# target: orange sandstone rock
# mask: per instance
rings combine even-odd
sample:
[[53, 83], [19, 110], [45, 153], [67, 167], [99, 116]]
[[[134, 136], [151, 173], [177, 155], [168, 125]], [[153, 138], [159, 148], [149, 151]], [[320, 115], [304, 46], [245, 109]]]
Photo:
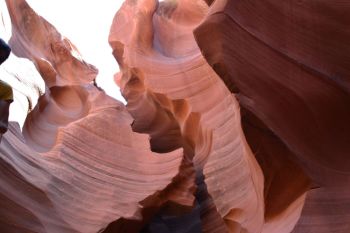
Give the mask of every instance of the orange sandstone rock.
[[156, 1], [126, 1], [115, 17], [111, 30], [109, 41], [114, 50], [114, 54], [121, 66], [121, 73], [118, 77], [122, 92], [128, 103], [127, 108], [135, 120], [133, 126], [134, 130], [151, 134], [151, 147], [156, 149], [162, 146], [162, 141], [168, 141], [168, 147], [184, 147], [186, 158], [192, 162], [196, 171], [199, 188], [197, 195], [200, 200], [200, 217], [203, 222], [203, 232], [234, 232], [238, 231], [261, 232], [264, 224], [263, 175], [245, 139], [241, 126], [241, 119], [238, 102], [226, 87], [220, 78], [209, 65], [202, 55], [193, 35], [193, 31], [205, 16], [208, 10], [207, 5], [202, 1], [168, 1], [157, 4]]
[[[266, 209], [265, 218], [269, 224], [275, 221], [285, 229], [288, 224], [282, 212], [303, 194], [311, 185], [301, 217], [294, 231], [298, 233], [315, 232], [350, 232], [350, 208], [348, 204], [349, 190], [350, 160], [349, 153], [350, 127], [347, 122], [350, 115], [349, 81], [350, 49], [349, 43], [350, 33], [346, 26], [350, 21], [350, 3], [343, 1], [288, 1], [228, 0], [226, 1], [214, 1], [206, 18], [194, 32], [198, 45], [207, 61], [230, 89], [238, 97], [242, 112], [242, 123], [247, 140], [255, 153], [264, 172], [265, 180], [265, 199]], [[266, 232], [283, 232], [278, 228], [270, 227]]]
[[[182, 147], [162, 154], [150, 151], [149, 135], [133, 132], [131, 126], [133, 119], [122, 104], [99, 90], [90, 82], [96, 74], [96, 70], [82, 60], [78, 60], [72, 53], [72, 49], [55, 29], [31, 9], [25, 1], [19, 0], [7, 1], [13, 26], [13, 36], [11, 43], [13, 50], [17, 55], [31, 59], [39, 69], [47, 85], [46, 93], [39, 98], [39, 103], [27, 118], [24, 129], [24, 139], [17, 125], [11, 125], [10, 132], [5, 135], [0, 148], [1, 179], [0, 196], [1, 216], [0, 229], [4, 232], [40, 232], [51, 233], [80, 232], [84, 233], [101, 231], [110, 223], [119, 219], [129, 219], [142, 221], [142, 210], [157, 206], [172, 199], [171, 193], [177, 193], [177, 187], [172, 186], [178, 176], [183, 159]], [[192, 205], [193, 199], [190, 193], [182, 201], [178, 201], [179, 205]]]
[[18, 126], [12, 123], [0, 146], [0, 229], [4, 232], [69, 233], [77, 232], [132, 233], [270, 233], [349, 232], [349, 150], [349, 65], [349, 32], [347, 28], [349, 4], [343, 1], [205, 0], [126, 0], [115, 16], [110, 31], [109, 42], [121, 69], [115, 79], [128, 103], [125, 107], [92, 84], [97, 74], [97, 69], [83, 61], [76, 47], [67, 39], [61, 36], [54, 27], [33, 11], [24, 0], [6, 0], [13, 26], [10, 43], [15, 54], [32, 60], [45, 81], [46, 91], [26, 120], [22, 134]]

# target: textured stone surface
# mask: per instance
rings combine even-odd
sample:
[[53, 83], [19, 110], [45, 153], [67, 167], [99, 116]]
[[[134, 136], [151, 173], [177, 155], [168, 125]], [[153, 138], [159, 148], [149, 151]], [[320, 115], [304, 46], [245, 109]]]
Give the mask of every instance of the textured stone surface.
[[350, 231], [350, 207], [349, 203], [350, 161], [349, 95], [350, 35], [348, 28], [350, 5], [344, 1], [210, 0], [126, 0], [112, 22], [109, 40], [114, 55], [120, 66], [120, 72], [114, 77], [127, 101], [126, 106], [111, 98], [92, 84], [98, 71], [82, 59], [74, 45], [28, 6], [24, 0], [6, 0], [13, 26], [10, 43], [15, 54], [32, 60], [46, 84], [46, 91], [39, 99], [38, 104], [27, 117], [22, 134], [17, 124], [12, 123], [0, 146], [0, 229], [4, 232], [66, 233], [71, 232], [138, 233], [327, 233], [331, 232], [346, 233]]
[[[4, 137], [0, 148], [1, 180], [0, 196], [1, 216], [0, 228], [4, 232], [84, 232], [98, 232], [112, 222], [124, 218], [141, 220], [141, 212], [150, 206], [154, 207], [170, 200], [172, 196], [167, 194], [166, 189], [178, 190], [169, 188], [178, 174], [183, 158], [182, 148], [163, 154], [151, 152], [148, 135], [133, 132], [131, 126], [133, 119], [121, 103], [109, 97], [90, 83], [96, 72], [91, 66], [73, 56], [74, 49], [65, 39], [61, 40], [60, 34], [47, 22], [35, 14], [25, 1], [19, 0], [7, 2], [13, 25], [13, 36], [11, 43], [14, 53], [32, 59], [40, 71], [47, 85], [46, 93], [40, 97], [38, 104], [28, 117], [25, 124], [24, 137], [20, 133], [18, 126], [12, 124], [10, 130]], [[45, 59], [45, 70], [40, 64]]]
[[266, 219], [274, 218], [282, 209], [283, 205], [293, 200], [307, 188], [307, 179], [312, 183], [301, 218], [294, 232], [350, 232], [349, 185], [350, 168], [349, 153], [350, 128], [347, 122], [350, 115], [349, 79], [350, 71], [349, 43], [350, 33], [346, 26], [350, 20], [350, 4], [345, 1], [283, 1], [231, 0], [214, 2], [207, 17], [194, 33], [200, 49], [208, 62], [229, 88], [238, 98], [243, 113], [242, 123], [246, 137], [257, 157], [265, 174]]
[[[234, 232], [241, 229], [250, 232], [261, 232], [264, 222], [263, 179], [262, 173], [244, 137], [240, 123], [241, 119], [238, 102], [225, 86], [221, 79], [208, 64], [202, 55], [193, 35], [193, 31], [199, 24], [209, 9], [203, 1], [166, 1], [157, 5], [155, 1], [125, 1], [113, 22], [109, 41], [114, 50], [114, 54], [121, 66], [121, 73], [116, 77], [121, 87], [124, 96], [128, 102], [127, 108], [135, 120], [133, 127], [135, 131], [149, 133], [151, 137], [152, 148], [164, 147], [163, 141], [167, 140], [169, 147], [184, 147], [186, 158], [192, 162], [196, 171], [198, 188], [197, 193], [199, 212], [203, 232]], [[170, 227], [169, 232], [177, 232]]]

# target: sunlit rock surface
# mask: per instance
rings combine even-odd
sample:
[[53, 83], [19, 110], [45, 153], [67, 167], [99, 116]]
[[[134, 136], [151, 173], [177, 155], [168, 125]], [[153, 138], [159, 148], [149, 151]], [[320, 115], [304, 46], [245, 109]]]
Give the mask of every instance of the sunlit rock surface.
[[20, 133], [18, 125], [12, 124], [10, 130], [3, 138], [0, 149], [1, 179], [0, 193], [1, 217], [0, 228], [2, 232], [99, 232], [111, 222], [124, 218], [142, 221], [142, 211], [150, 207], [154, 207], [172, 199], [171, 193], [167, 188], [176, 192], [177, 188], [169, 187], [178, 174], [183, 157], [182, 149], [160, 154], [150, 151], [149, 136], [133, 132], [131, 126], [133, 120], [122, 104], [106, 95], [90, 83], [97, 71], [83, 61], [73, 56], [74, 47], [69, 43], [48, 23], [34, 13], [24, 0], [7, 1], [13, 25], [13, 34], [11, 45], [15, 54], [31, 59], [39, 70], [47, 86], [46, 93], [40, 97], [38, 104], [28, 117], [25, 124], [24, 137]]
[[[114, 19], [109, 40], [120, 66], [121, 72], [117, 78], [124, 96], [128, 102], [127, 108], [135, 120], [133, 127], [134, 131], [151, 134], [151, 147], [157, 151], [165, 151], [180, 147], [185, 148], [185, 158], [191, 162], [196, 171], [197, 195], [200, 222], [194, 222], [190, 224], [200, 224], [203, 232], [235, 230], [242, 228], [250, 232], [260, 232], [264, 223], [263, 178], [262, 173], [243, 135], [238, 102], [226, 87], [220, 78], [208, 64], [200, 52], [193, 35], [193, 29], [197, 27], [208, 10], [207, 4], [200, 1], [177, 1], [163, 2], [158, 6], [155, 1], [126, 1]], [[183, 232], [191, 232], [191, 228], [179, 222], [179, 226]], [[169, 232], [179, 231], [170, 227]], [[160, 218], [168, 218], [166, 212]]]
[[1, 232], [15, 232], [64, 233], [69, 232], [142, 233], [271, 233], [350, 232], [350, 163], [349, 94], [350, 34], [346, 24], [350, 21], [350, 5], [344, 1], [200, 0], [126, 0], [112, 22], [109, 41], [121, 71], [114, 76], [127, 102], [127, 106], [109, 97], [92, 83], [98, 72], [95, 67], [84, 62], [75, 46], [49, 23], [35, 13], [24, 0], [6, 0], [12, 23], [11, 48], [17, 56], [30, 59], [43, 78], [46, 87], [36, 106], [26, 118], [22, 133], [16, 123], [12, 123], [0, 146], [0, 226]]
[[[284, 206], [306, 190], [306, 176], [310, 179], [311, 185], [301, 217], [294, 231], [299, 233], [314, 232], [350, 232], [350, 182], [350, 126], [348, 122], [350, 115], [349, 79], [350, 75], [350, 32], [347, 25], [350, 21], [350, 3], [345, 1], [284, 1], [232, 0], [230, 1], [215, 1], [210, 7], [210, 12], [202, 23], [194, 32], [198, 44], [207, 61], [239, 100], [241, 108], [244, 133], [264, 172], [265, 182], [266, 218], [275, 221]], [[267, 232], [282, 232], [272, 229]], [[297, 163], [289, 162], [290, 158]], [[304, 170], [304, 176], [300, 169]]]

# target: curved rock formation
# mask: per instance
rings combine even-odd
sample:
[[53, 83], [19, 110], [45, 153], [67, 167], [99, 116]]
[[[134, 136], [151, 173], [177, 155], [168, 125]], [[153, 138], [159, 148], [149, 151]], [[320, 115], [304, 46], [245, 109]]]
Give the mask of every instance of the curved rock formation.
[[109, 40], [114, 55], [120, 66], [120, 72], [114, 77], [128, 103], [126, 107], [92, 85], [98, 70], [83, 61], [74, 45], [67, 39], [61, 36], [54, 27], [34, 12], [24, 0], [6, 0], [13, 26], [10, 43], [14, 54], [32, 60], [46, 84], [46, 92], [39, 99], [38, 104], [27, 117], [22, 134], [18, 126], [12, 123], [0, 146], [0, 229], [4, 232], [59, 233], [88, 232], [121, 233], [269, 233], [349, 232], [350, 212], [349, 200], [350, 162], [348, 157], [350, 130], [346, 121], [349, 117], [349, 32], [347, 28], [349, 4], [343, 1], [203, 0], [126, 0], [112, 22]]
[[[158, 147], [158, 138], [167, 138], [175, 130], [169, 125], [179, 125], [180, 129], [176, 131], [177, 139], [172, 141], [191, 149], [185, 153], [192, 160], [197, 173], [197, 198], [201, 207], [202, 232], [292, 232], [326, 232], [348, 232], [348, 205], [337, 207], [349, 193], [346, 188], [349, 180], [348, 142], [350, 130], [346, 121], [349, 115], [349, 98], [347, 84], [349, 47], [346, 42], [350, 37], [344, 22], [349, 21], [346, 11], [348, 4], [341, 1], [336, 3], [305, 1], [299, 2], [219, 0], [215, 1], [192, 1], [185, 0], [158, 2], [151, 1], [126, 1], [115, 19], [111, 29], [110, 42], [116, 58], [121, 66], [121, 72], [116, 78], [128, 103], [127, 108], [135, 119], [133, 127], [136, 131], [149, 133], [152, 137], [152, 148]], [[264, 183], [251, 151], [246, 148], [245, 137], [264, 173]], [[163, 131], [159, 130], [159, 116], [166, 114], [171, 116], [162, 121]], [[306, 193], [310, 190], [305, 207], [301, 215]], [[259, 195], [264, 185], [264, 198]], [[332, 212], [328, 211], [332, 206], [337, 209]], [[196, 114], [198, 119], [194, 120], [191, 114]], [[154, 220], [154, 225], [159, 224], [159, 220]], [[316, 210], [315, 204], [323, 209]], [[245, 175], [254, 179], [244, 179]], [[300, 216], [299, 224], [294, 228]], [[245, 163], [238, 158], [245, 158]], [[242, 125], [244, 132], [240, 134]], [[149, 232], [163, 232], [155, 230]]]
[[208, 8], [203, 1], [171, 1], [163, 2], [158, 6], [156, 1], [126, 1], [115, 17], [112, 27], [109, 40], [121, 69], [118, 79], [124, 96], [128, 102], [127, 108], [134, 118], [133, 129], [139, 132], [147, 133], [151, 135], [152, 148], [159, 148], [159, 138], [173, 143], [170, 147], [184, 146], [186, 158], [192, 162], [197, 174], [197, 182], [199, 189], [197, 196], [199, 206], [203, 232], [212, 232], [221, 228], [220, 232], [234, 231], [261, 232], [264, 222], [263, 179], [261, 171], [246, 141], [240, 124], [241, 120], [238, 103], [234, 97], [204, 59], [197, 45], [192, 32], [199, 24], [207, 12]]
[[149, 136], [133, 132], [131, 126], [133, 120], [123, 105], [107, 96], [90, 83], [96, 72], [91, 66], [73, 56], [71, 47], [50, 24], [35, 14], [24, 0], [7, 1], [13, 26], [13, 36], [11, 43], [13, 50], [16, 54], [33, 60], [46, 82], [47, 88], [46, 93], [40, 97], [38, 104], [28, 117], [25, 124], [25, 139], [21, 135], [18, 126], [11, 125], [10, 132], [5, 135], [0, 148], [1, 180], [0, 196], [1, 216], [0, 228], [4, 232], [48, 232], [52, 233], [75, 232], [97, 232], [107, 227], [109, 223], [123, 218], [141, 220], [141, 212], [146, 209], [155, 207], [174, 199], [179, 205], [192, 205], [193, 199], [190, 193], [181, 200], [177, 197], [173, 197], [173, 193], [182, 193], [181, 187], [172, 186], [178, 175], [183, 158], [182, 148], [161, 154], [150, 151]]
[[[278, 201], [290, 191], [291, 187], [303, 190], [307, 187], [296, 184], [300, 181], [299, 175], [283, 170], [277, 173], [278, 177], [270, 179], [272, 159], [280, 159], [287, 161], [286, 157], [290, 157], [301, 166], [311, 181], [314, 189], [310, 191], [300, 220], [294, 232], [350, 232], [350, 207], [345, 197], [350, 197], [349, 186], [350, 169], [349, 152], [350, 127], [346, 120], [350, 117], [349, 75], [350, 47], [348, 42], [350, 35], [346, 25], [350, 22], [349, 10], [350, 5], [343, 1], [280, 1], [232, 0], [230, 1], [216, 1], [211, 5], [209, 13], [205, 20], [194, 32], [199, 46], [205, 58], [230, 89], [238, 98], [244, 115], [242, 122], [246, 136], [252, 148], [258, 151], [257, 156], [264, 171], [266, 184], [271, 184], [270, 189], [274, 189], [274, 183], [278, 183], [279, 190], [272, 191], [275, 197], [267, 193], [267, 214], [272, 217], [276, 212], [276, 207], [268, 203]], [[282, 165], [289, 170], [290, 165]], [[265, 193], [270, 192], [265, 188]]]
[[12, 25], [12, 36], [9, 43], [15, 54], [20, 57], [24, 57], [33, 61], [48, 87], [57, 86], [88, 83], [95, 79], [98, 71], [95, 67], [83, 61], [76, 47], [66, 38], [59, 34], [55, 28], [48, 22], [34, 12], [24, 0], [17, 0], [13, 1], [6, 1], [8, 7]]

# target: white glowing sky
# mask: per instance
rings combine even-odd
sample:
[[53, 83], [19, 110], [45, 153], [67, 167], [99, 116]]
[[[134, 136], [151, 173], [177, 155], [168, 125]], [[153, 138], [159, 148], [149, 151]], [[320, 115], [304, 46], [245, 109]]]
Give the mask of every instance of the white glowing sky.
[[[47, 20], [57, 28], [60, 33], [70, 39], [77, 47], [81, 53], [85, 61], [94, 65], [99, 69], [99, 74], [97, 78], [98, 85], [104, 89], [106, 93], [113, 97], [123, 101], [118, 88], [114, 83], [113, 76], [118, 70], [118, 65], [111, 53], [113, 53], [108, 43], [108, 36], [113, 17], [123, 2], [123, 0], [26, 0], [36, 12]], [[17, 85], [22, 85], [15, 82], [14, 78], [9, 76], [7, 72], [16, 72], [23, 78], [27, 78], [36, 70], [29, 64], [19, 70], [18, 65], [19, 59], [11, 55], [10, 59], [3, 64], [0, 71], [1, 78], [10, 83], [16, 89]], [[11, 106], [10, 119], [18, 121], [22, 124], [25, 116], [22, 116], [25, 108], [19, 99], [24, 98], [17, 95], [15, 97], [15, 103]], [[0, 37], [8, 41], [10, 34], [10, 26], [0, 28]], [[1, 10], [5, 16], [6, 22], [6, 8], [4, 9], [4, 3], [1, 3]], [[39, 87], [44, 84], [39, 80]]]

